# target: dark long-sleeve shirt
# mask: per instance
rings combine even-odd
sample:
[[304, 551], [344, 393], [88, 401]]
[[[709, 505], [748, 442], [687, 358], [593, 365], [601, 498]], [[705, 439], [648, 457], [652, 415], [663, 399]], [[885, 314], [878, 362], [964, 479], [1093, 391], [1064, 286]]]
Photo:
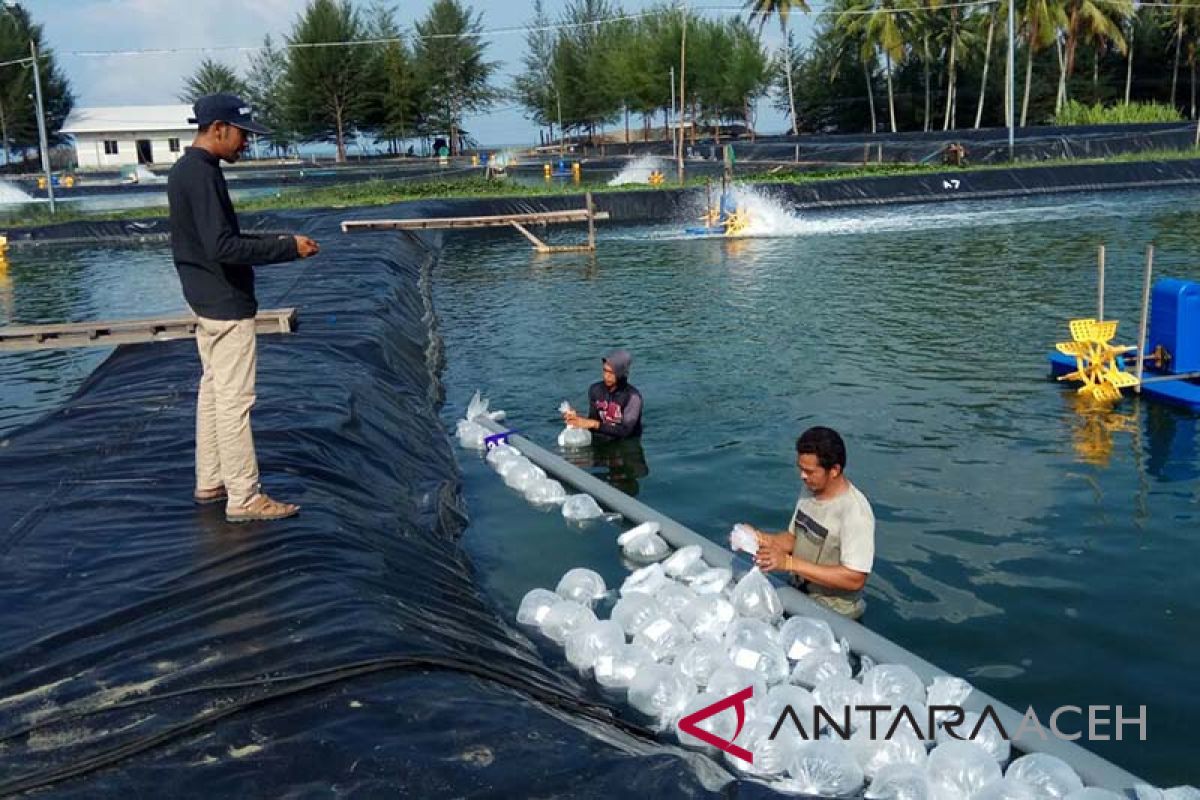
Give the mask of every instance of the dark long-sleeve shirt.
[[642, 396], [636, 388], [624, 381], [618, 384], [611, 392], [602, 381], [591, 384], [589, 388], [589, 418], [599, 420], [600, 426], [596, 432], [612, 439], [623, 439], [642, 435]]
[[187, 303], [198, 316], [222, 320], [248, 319], [256, 316], [257, 307], [253, 266], [291, 261], [299, 257], [294, 237], [242, 235], [217, 157], [202, 148], [188, 147], [170, 171], [167, 184], [173, 257]]

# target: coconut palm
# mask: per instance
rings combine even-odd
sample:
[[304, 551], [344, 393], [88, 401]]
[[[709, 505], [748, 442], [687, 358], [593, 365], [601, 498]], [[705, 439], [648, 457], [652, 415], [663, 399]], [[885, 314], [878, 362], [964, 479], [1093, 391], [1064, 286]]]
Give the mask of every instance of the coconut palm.
[[893, 79], [893, 64], [903, 57], [905, 44], [901, 24], [901, 9], [895, 0], [853, 0], [847, 9], [839, 14], [838, 25], [851, 35], [862, 35], [861, 57], [866, 61], [874, 59], [877, 51], [883, 53], [888, 94], [890, 130], [897, 133]]
[[1065, 54], [1060, 76], [1058, 96], [1056, 100], [1056, 113], [1067, 98], [1067, 86], [1074, 70], [1078, 43], [1082, 37], [1092, 41], [1108, 42], [1120, 52], [1124, 54], [1126, 47], [1122, 26], [1125, 20], [1133, 15], [1132, 0], [1066, 0]]
[[1007, 0], [993, 7], [987, 15], [987, 30], [981, 81], [976, 115], [973, 128], [980, 128], [982, 120], [992, 49], [997, 18], [1007, 14]]
[[808, 14], [810, 8], [806, 0], [747, 0], [745, 7], [751, 10], [750, 19], [759, 21], [759, 34], [772, 14], [778, 17], [783, 38], [784, 61], [792, 131], [794, 135], [798, 133], [798, 126], [796, 115], [791, 52], [789, 45], [788, 18], [791, 12], [797, 10]]
[[1027, 60], [1024, 91], [1020, 121], [1021, 126], [1026, 126], [1032, 76], [1033, 62], [1037, 52], [1057, 41], [1058, 31], [1066, 26], [1067, 19], [1061, 0], [1026, 0], [1022, 15], [1022, 20], [1027, 52]]

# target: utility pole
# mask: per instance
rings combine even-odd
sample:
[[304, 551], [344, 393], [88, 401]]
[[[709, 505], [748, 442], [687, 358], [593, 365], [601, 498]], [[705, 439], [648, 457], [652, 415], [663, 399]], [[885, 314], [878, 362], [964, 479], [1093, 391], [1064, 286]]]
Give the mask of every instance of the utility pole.
[[51, 214], [55, 213], [56, 209], [50, 164], [48, 141], [44, 116], [39, 64], [36, 43], [31, 40], [30, 47], [34, 80], [36, 106], [42, 165], [46, 180], [47, 193]]
[[684, 136], [682, 126], [682, 120], [686, 113], [685, 87], [686, 65], [686, 42], [687, 20], [686, 7], [681, 5], [682, 15], [681, 58], [681, 64], [679, 88], [680, 93], [679, 100], [679, 111], [680, 117], [679, 126], [679, 141], [677, 155], [678, 180], [682, 186], [684, 179]]
[[561, 105], [561, 97], [557, 85], [555, 89], [557, 112], [560, 140], [560, 160], [565, 156], [565, 136], [562, 124]]
[[1008, 53], [1007, 57], [1008, 65], [1009, 121], [1008, 131], [1009, 153], [1010, 162], [1015, 160], [1015, 130], [1016, 118], [1015, 81], [1015, 4], [1016, 0], [1008, 0]]
[[676, 140], [676, 133], [670, 127], [672, 120], [676, 120], [676, 114], [675, 73], [673, 65], [670, 69], [670, 87], [671, 109], [671, 115], [668, 121], [667, 128], [671, 138], [673, 153], [677, 145]]

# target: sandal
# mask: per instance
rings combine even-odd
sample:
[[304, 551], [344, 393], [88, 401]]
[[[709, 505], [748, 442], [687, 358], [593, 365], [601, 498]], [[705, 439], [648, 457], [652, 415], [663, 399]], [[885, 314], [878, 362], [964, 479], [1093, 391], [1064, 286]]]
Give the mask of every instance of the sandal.
[[262, 493], [258, 493], [242, 506], [226, 509], [226, 521], [232, 523], [242, 523], [254, 521], [268, 521], [282, 519], [293, 516], [299, 512], [300, 506], [293, 504], [277, 501]]
[[194, 502], [198, 505], [208, 505], [226, 501], [227, 499], [227, 494], [225, 486], [221, 485], [214, 488], [208, 489], [199, 489], [195, 491], [193, 496]]

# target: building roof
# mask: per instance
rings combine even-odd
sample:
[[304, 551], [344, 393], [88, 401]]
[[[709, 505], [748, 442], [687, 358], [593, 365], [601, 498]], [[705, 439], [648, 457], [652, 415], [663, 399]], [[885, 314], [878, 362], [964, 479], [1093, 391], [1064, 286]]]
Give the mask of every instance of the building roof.
[[60, 131], [67, 134], [108, 133], [154, 131], [194, 131], [196, 126], [187, 122], [193, 113], [190, 105], [94, 107], [73, 109]]

